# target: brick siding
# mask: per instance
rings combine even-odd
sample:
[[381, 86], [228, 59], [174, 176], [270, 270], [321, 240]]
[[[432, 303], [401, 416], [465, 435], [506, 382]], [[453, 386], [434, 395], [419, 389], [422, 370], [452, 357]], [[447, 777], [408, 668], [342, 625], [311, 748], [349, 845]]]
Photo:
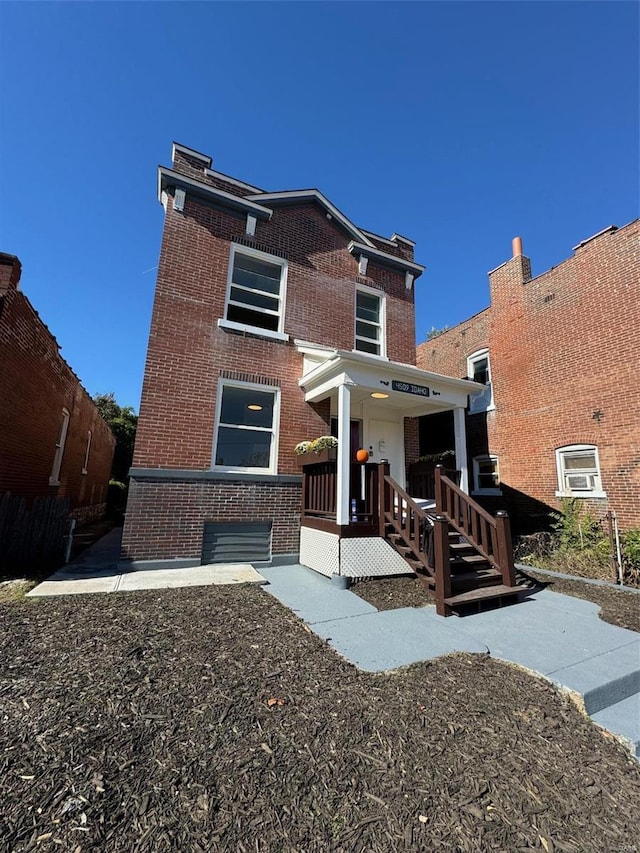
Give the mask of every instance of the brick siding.
[[539, 276], [531, 278], [528, 259], [521, 256], [511, 259], [490, 274], [491, 307], [416, 349], [418, 366], [460, 377], [466, 373], [466, 356], [485, 346], [489, 346], [495, 411], [467, 416], [469, 457], [486, 450], [499, 456], [500, 475], [514, 512], [534, 514], [559, 507], [555, 449], [571, 444], [592, 444], [598, 447], [603, 488], [608, 497], [588, 502], [600, 515], [610, 508], [616, 511], [623, 528], [640, 527], [640, 387], [637, 381], [637, 352], [640, 335], [640, 220], [621, 228], [605, 232], [577, 248], [573, 256]]
[[[72, 514], [85, 520], [103, 514], [115, 442], [113, 435], [79, 380], [60, 355], [57, 343], [24, 294], [18, 290], [20, 263], [14, 256], [2, 255], [0, 259], [0, 439], [0, 495], [7, 492], [24, 497], [29, 501], [38, 496], [69, 497]], [[64, 408], [70, 412], [70, 419], [59, 477], [60, 486], [48, 485]], [[89, 429], [92, 437], [87, 474], [82, 473]]]

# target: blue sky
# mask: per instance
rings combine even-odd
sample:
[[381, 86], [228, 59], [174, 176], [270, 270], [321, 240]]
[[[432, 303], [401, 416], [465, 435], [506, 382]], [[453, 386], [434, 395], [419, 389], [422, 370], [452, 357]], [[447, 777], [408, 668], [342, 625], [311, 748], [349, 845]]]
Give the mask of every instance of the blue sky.
[[574, 244], [611, 224], [623, 225], [639, 214], [639, 7], [632, 2], [512, 2], [383, 3], [0, 3], [0, 250], [18, 255], [23, 263], [22, 287], [61, 345], [63, 354], [91, 393], [114, 391], [119, 402], [138, 409], [162, 226], [162, 209], [156, 199], [156, 165], [169, 165], [173, 139], [212, 156], [215, 168], [268, 190], [317, 187], [357, 225], [387, 236], [396, 231], [417, 241], [416, 259], [429, 267], [417, 285], [416, 335], [422, 341], [430, 328], [455, 324], [488, 305], [487, 272], [510, 257], [512, 236], [520, 234], [536, 275], [568, 257]]

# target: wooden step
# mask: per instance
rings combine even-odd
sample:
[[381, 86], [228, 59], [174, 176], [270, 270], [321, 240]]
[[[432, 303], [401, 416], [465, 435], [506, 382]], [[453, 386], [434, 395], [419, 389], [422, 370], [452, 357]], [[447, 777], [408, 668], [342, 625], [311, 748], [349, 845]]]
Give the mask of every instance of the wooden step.
[[475, 548], [468, 543], [451, 542], [449, 545], [450, 554], [454, 555], [458, 555], [475, 553]]
[[521, 587], [509, 587], [502, 584], [472, 590], [444, 599], [446, 605], [452, 607], [472, 603], [478, 601], [487, 601], [515, 595], [523, 591]]
[[485, 587], [491, 585], [497, 585], [501, 583], [502, 575], [498, 570], [489, 567], [476, 571], [461, 572], [452, 576], [452, 589], [457, 593], [473, 589]]
[[475, 553], [470, 554], [456, 555], [456, 557], [451, 560], [451, 567], [454, 572], [456, 568], [480, 568], [491, 565], [482, 555]]

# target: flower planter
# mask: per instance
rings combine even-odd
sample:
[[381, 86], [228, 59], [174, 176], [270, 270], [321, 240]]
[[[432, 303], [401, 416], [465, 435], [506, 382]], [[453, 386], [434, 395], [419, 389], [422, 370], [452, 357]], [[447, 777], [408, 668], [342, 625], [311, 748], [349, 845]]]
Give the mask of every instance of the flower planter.
[[336, 461], [337, 457], [337, 448], [325, 448], [317, 453], [313, 452], [307, 452], [296, 456], [297, 461], [300, 468], [306, 465], [322, 463], [332, 461]]

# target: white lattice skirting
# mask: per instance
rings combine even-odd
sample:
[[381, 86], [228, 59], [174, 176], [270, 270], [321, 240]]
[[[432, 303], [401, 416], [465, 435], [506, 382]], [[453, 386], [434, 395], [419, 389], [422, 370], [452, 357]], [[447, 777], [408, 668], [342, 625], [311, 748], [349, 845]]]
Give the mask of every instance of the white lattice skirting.
[[341, 539], [335, 534], [301, 526], [300, 543], [300, 563], [328, 577], [334, 574], [338, 574], [349, 577], [363, 577], [411, 574], [411, 569], [405, 561], [393, 548], [389, 543], [380, 538], [374, 537], [351, 538]]

